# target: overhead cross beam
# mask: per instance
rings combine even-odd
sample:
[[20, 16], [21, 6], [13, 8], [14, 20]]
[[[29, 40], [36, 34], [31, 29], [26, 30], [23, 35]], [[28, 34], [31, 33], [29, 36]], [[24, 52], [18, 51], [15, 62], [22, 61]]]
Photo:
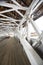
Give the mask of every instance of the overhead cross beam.
[[[40, 36], [41, 32], [39, 29], [37, 25], [35, 25], [36, 23], [33, 21], [33, 19], [31, 19], [31, 15], [33, 11], [35, 11], [40, 5], [43, 2], [42, 0], [39, 1], [39, 0], [38, 1], [37, 0], [34, 2], [34, 0], [33, 1], [26, 13], [24, 16], [24, 18], [22, 20], [21, 19], [20, 26], [26, 21], [28, 21], [29, 22], [29, 20], [33, 27], [33, 26], [37, 33], [38, 33], [39, 36]], [[37, 6], [35, 7], [35, 5], [37, 4]], [[31, 10], [31, 8], [33, 9]], [[33, 4], [36, 3], [36, 4]], [[30, 13], [29, 12], [30, 11]], [[38, 4], [37, 3], [38, 3]], [[35, 7], [35, 8], [34, 7]], [[34, 9], [33, 8], [34, 8]]]
[[0, 14], [0, 16], [7, 17], [5, 18], [0, 18], [0, 20], [5, 20], [6, 22], [6, 19], [10, 21], [10, 22], [14, 22], [17, 26], [18, 24], [14, 21], [19, 21], [21, 20], [17, 20], [7, 16], [6, 15]]
[[[10, 21], [20, 21], [20, 23], [18, 27], [23, 25], [22, 25], [25, 21], [28, 21], [29, 18], [28, 17], [30, 17], [32, 13], [39, 7], [39, 5], [43, 2], [42, 0], [33, 0], [31, 4], [28, 8], [25, 15], [24, 15], [18, 11], [20, 9], [21, 10], [22, 9], [22, 10], [24, 9], [24, 10], [26, 10], [26, 7], [24, 7], [22, 6], [16, 1], [15, 0], [12, 0], [13, 1], [13, 3], [15, 3], [15, 4], [10, 4], [5, 2], [0, 2], [0, 6], [5, 6], [5, 7], [8, 7], [12, 9], [5, 10], [0, 12], [1, 15], [2, 13], [7, 13], [7, 12], [14, 11], [15, 10], [20, 16], [22, 16], [22, 19], [21, 20], [16, 20], [12, 18], [7, 16], [7, 19], [5, 19], [5, 20], [10, 19]], [[1, 19], [4, 20], [4, 19]], [[15, 5], [15, 4], [17, 4]], [[30, 22], [31, 22], [31, 21]]]
[[33, 14], [38, 7], [40, 6], [43, 1], [43, 0], [39, 0], [37, 4], [34, 9], [33, 8], [30, 14]]
[[[43, 1], [43, 0], [33, 0], [31, 4], [26, 11], [26, 12], [22, 20], [21, 21], [19, 26], [22, 25], [26, 20], [27, 22], [27, 17], [29, 16], [30, 17], [33, 12], [38, 8]], [[35, 6], [36, 6], [36, 7], [35, 8]]]
[[[31, 14], [31, 9], [33, 9], [35, 5], [37, 4], [37, 2], [40, 0], [37, 1], [37, 0], [36, 1], [34, 0], [32, 1], [31, 5], [28, 8], [26, 11], [25, 15], [24, 15], [23, 19], [21, 21], [19, 26], [21, 26], [25, 21], [27, 21], [27, 17]], [[35, 4], [34, 4], [35, 3]], [[33, 6], [34, 5], [34, 6]], [[33, 6], [33, 7], [32, 6]]]

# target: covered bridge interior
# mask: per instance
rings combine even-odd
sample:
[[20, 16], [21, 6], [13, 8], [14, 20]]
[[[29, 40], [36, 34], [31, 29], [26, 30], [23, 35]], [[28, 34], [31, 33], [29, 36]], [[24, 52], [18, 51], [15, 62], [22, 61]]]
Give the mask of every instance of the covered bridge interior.
[[[42, 17], [43, 19], [43, 0], [0, 0], [0, 65], [43, 65], [43, 30], [41, 30], [38, 28], [38, 26], [35, 21], [36, 21]], [[32, 32], [30, 33], [31, 28], [29, 27], [30, 23], [35, 31], [35, 33]], [[41, 21], [38, 22], [43, 22], [42, 18]], [[41, 25], [43, 26], [43, 24]], [[43, 29], [43, 27], [41, 28]]]

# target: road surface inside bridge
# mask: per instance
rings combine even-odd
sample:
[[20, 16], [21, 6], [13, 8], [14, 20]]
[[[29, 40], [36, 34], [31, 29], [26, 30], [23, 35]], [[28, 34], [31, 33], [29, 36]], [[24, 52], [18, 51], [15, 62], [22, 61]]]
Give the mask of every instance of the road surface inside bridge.
[[28, 59], [24, 50], [22, 46], [19, 42], [19, 41], [16, 37], [12, 38], [14, 37], [10, 38], [7, 38], [0, 42], [0, 65], [31, 65]]

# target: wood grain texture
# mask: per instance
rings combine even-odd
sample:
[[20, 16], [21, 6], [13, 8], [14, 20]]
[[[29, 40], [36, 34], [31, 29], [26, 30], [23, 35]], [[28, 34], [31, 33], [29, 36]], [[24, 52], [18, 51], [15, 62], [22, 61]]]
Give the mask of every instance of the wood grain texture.
[[0, 43], [0, 65], [31, 65], [26, 55], [22, 46], [19, 42], [19, 40], [15, 38], [9, 38], [7, 39], [6, 39], [1, 42]]

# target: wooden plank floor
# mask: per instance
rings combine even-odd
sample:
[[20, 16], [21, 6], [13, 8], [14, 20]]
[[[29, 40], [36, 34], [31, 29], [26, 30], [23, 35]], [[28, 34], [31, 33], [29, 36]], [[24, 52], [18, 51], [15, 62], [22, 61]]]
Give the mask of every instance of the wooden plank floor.
[[18, 42], [20, 41], [15, 38], [8, 38], [0, 42], [0, 65], [31, 65], [24, 51], [22, 45]]

